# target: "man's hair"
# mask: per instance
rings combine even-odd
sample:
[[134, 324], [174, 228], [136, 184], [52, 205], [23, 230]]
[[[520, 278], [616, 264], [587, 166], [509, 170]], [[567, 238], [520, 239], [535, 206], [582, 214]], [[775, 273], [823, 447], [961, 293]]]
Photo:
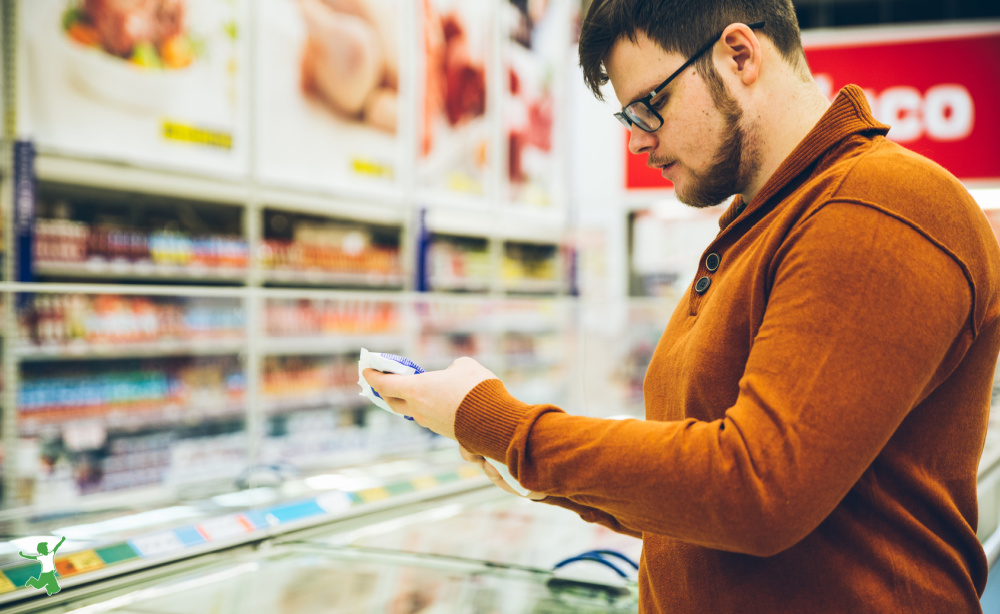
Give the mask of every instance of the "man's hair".
[[[635, 43], [637, 32], [641, 31], [665, 50], [688, 57], [732, 23], [749, 24], [764, 20], [765, 25], [761, 33], [771, 40], [783, 58], [792, 65], [807, 71], [796, 14], [790, 0], [594, 0], [581, 26], [579, 41], [579, 57], [585, 81], [598, 99], [604, 99], [600, 89], [609, 80], [603, 65], [614, 44], [624, 36]], [[715, 72], [708, 54], [695, 63], [701, 74]]]

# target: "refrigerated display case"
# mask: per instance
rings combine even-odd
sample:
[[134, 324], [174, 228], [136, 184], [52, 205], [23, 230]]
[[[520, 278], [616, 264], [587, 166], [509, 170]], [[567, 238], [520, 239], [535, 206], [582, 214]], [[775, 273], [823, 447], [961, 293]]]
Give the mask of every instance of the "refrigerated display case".
[[[634, 612], [638, 609], [634, 562], [638, 560], [640, 541], [585, 522], [566, 510], [529, 501], [488, 486], [409, 505], [336, 520], [292, 532], [275, 534], [226, 552], [216, 552], [124, 577], [118, 576], [92, 586], [75, 588], [42, 601], [12, 605], [10, 612], [32, 612], [55, 603], [60, 611], [113, 612], [189, 612], [193, 611], [294, 612]], [[615, 569], [595, 559], [608, 552]]]

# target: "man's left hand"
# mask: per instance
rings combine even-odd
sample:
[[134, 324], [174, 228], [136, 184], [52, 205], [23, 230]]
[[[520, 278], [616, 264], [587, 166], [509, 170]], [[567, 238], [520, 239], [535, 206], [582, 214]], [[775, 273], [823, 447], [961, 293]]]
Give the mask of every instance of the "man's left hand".
[[412, 418], [420, 425], [450, 439], [456, 439], [454, 430], [455, 418], [459, 405], [468, 393], [480, 383], [488, 379], [497, 379], [495, 375], [472, 358], [465, 357], [455, 360], [447, 369], [412, 375], [403, 375], [383, 373], [372, 369], [364, 369], [363, 376], [395, 412]]

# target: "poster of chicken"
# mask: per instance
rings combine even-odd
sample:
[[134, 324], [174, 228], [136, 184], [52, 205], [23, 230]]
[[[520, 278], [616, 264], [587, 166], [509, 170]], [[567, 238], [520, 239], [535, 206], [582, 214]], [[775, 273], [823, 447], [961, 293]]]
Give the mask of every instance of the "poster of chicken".
[[494, 96], [489, 92], [492, 69], [496, 1], [420, 0], [420, 24], [423, 52], [421, 56], [418, 133], [417, 177], [420, 188], [435, 195], [466, 197], [488, 197], [492, 195], [496, 172]]
[[22, 128], [37, 142], [41, 151], [192, 171], [209, 175], [240, 176], [246, 173], [249, 153], [246, 130], [247, 104], [245, 46], [246, 0], [20, 0], [22, 40], [28, 65], [22, 79], [29, 99]]
[[517, 204], [547, 207], [558, 203], [561, 169], [558, 162], [561, 157], [555, 152], [560, 137], [554, 119], [556, 108], [567, 108], [559, 103], [563, 98], [565, 65], [569, 50], [569, 35], [571, 16], [568, 3], [562, 0], [502, 0], [504, 82], [502, 107], [507, 186], [506, 199]]
[[398, 193], [406, 170], [404, 137], [413, 124], [404, 110], [414, 108], [404, 100], [412, 68], [402, 63], [413, 55], [407, 52], [406, 33], [412, 38], [413, 11], [408, 0], [264, 0], [256, 2], [258, 37], [256, 97], [259, 104], [256, 123], [258, 172], [263, 181], [285, 187], [317, 188], [345, 194]]

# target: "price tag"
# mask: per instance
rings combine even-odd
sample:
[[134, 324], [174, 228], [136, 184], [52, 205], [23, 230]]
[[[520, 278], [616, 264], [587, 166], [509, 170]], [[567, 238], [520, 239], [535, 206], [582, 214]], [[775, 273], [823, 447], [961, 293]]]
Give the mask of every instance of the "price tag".
[[250, 529], [235, 515], [209, 519], [197, 525], [198, 530], [209, 540], [219, 540], [249, 533]]
[[335, 513], [346, 510], [351, 507], [351, 499], [349, 494], [344, 492], [332, 492], [321, 495], [316, 498], [316, 502], [322, 509], [328, 513]]
[[370, 488], [357, 493], [363, 502], [369, 503], [390, 498], [391, 496], [390, 492], [381, 486], [376, 488]]
[[0, 572], [0, 594], [14, 591], [17, 588], [6, 575]]
[[55, 561], [56, 567], [61, 576], [66, 576], [93, 571], [105, 567], [103, 560], [92, 550], [80, 552], [71, 554]]
[[155, 534], [137, 537], [129, 542], [133, 548], [144, 558], [157, 556], [183, 549], [185, 544], [172, 532], [164, 532]]
[[416, 490], [423, 490], [435, 487], [438, 483], [436, 479], [432, 476], [422, 476], [411, 481]]
[[69, 449], [75, 451], [100, 449], [106, 441], [107, 434], [103, 423], [99, 421], [77, 421], [64, 424], [62, 429], [63, 441]]

